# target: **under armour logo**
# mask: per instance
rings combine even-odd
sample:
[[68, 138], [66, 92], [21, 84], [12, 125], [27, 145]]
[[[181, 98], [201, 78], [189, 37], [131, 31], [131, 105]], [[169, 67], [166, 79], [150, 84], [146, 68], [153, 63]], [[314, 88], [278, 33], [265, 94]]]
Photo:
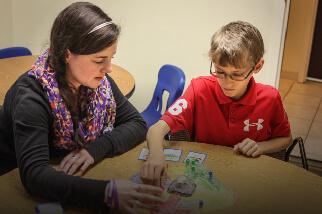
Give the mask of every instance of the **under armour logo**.
[[248, 119], [244, 121], [245, 126], [246, 125], [243, 130], [245, 131], [249, 131], [249, 127], [252, 126], [257, 126], [257, 130], [260, 130], [264, 127], [260, 124], [265, 120], [261, 119], [258, 119], [258, 123], [251, 123], [250, 125], [249, 120], [250, 119]]

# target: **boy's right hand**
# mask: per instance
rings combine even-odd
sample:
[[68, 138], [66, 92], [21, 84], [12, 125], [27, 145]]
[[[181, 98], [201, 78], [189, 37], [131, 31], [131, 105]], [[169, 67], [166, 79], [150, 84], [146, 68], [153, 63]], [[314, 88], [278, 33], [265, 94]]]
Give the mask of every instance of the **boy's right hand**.
[[141, 179], [143, 183], [153, 185], [158, 187], [160, 183], [161, 188], [165, 189], [164, 188], [167, 177], [167, 166], [165, 158], [163, 151], [162, 150], [162, 154], [158, 155], [150, 153], [147, 161], [142, 165], [140, 173]]

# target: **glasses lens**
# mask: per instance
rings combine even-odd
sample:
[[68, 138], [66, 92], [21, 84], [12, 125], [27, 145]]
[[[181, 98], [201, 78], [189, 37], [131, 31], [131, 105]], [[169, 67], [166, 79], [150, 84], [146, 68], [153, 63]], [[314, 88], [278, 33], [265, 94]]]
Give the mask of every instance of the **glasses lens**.
[[244, 80], [244, 76], [231, 76], [232, 79], [236, 81], [243, 81]]
[[225, 73], [223, 73], [213, 72], [216, 73], [217, 78], [225, 78]]

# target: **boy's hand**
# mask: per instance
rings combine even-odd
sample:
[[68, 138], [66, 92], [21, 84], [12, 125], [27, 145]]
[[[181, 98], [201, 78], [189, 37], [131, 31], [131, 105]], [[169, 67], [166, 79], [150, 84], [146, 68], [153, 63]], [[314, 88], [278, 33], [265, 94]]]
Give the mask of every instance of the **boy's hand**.
[[240, 152], [247, 156], [257, 157], [258, 156], [262, 154], [262, 151], [258, 144], [254, 141], [248, 138], [247, 138], [240, 143], [239, 143], [234, 146], [233, 152], [238, 153], [236, 152]]
[[150, 153], [148, 160], [142, 165], [140, 173], [141, 179], [144, 184], [148, 184], [156, 186], [162, 186], [160, 187], [164, 189], [166, 180], [167, 178], [167, 166], [166, 162], [165, 157], [162, 150], [162, 155], [151, 155]]

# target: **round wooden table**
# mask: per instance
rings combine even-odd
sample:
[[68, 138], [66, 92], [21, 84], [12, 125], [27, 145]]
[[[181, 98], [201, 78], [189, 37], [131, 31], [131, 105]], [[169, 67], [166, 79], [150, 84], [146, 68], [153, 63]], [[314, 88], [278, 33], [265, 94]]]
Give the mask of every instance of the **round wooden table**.
[[[222, 146], [191, 142], [164, 141], [164, 147], [183, 150], [179, 163], [168, 161], [169, 167], [175, 165], [182, 163], [189, 151], [208, 154], [203, 164], [213, 171], [213, 176], [217, 177], [224, 185], [234, 192], [237, 198], [236, 203], [231, 207], [221, 210], [216, 211], [216, 213], [265, 213], [269, 214], [274, 213], [311, 213], [321, 213], [322, 207], [322, 178], [304, 169], [288, 163], [263, 155], [257, 158], [250, 158], [243, 155], [233, 153], [232, 148]], [[75, 175], [86, 178], [103, 180], [114, 179], [122, 179], [129, 180], [134, 173], [139, 172], [144, 161], [138, 159], [141, 149], [147, 146], [146, 141], [133, 149], [122, 155], [112, 158], [105, 159], [92, 168], [83, 175], [79, 172]], [[0, 210], [4, 213], [33, 213], [37, 203], [50, 202], [47, 200], [30, 196], [22, 186], [19, 175], [19, 170], [16, 169], [0, 177]], [[64, 206], [65, 213], [91, 213], [91, 211], [72, 206]], [[57, 163], [52, 163], [53, 167], [58, 168]], [[139, 214], [144, 211], [138, 210]]]
[[[14, 57], [12, 58], [0, 59], [0, 105], [2, 105], [4, 100], [5, 95], [13, 83], [17, 80], [19, 76], [28, 71], [35, 62], [38, 56], [36, 54], [31, 56]], [[128, 98], [133, 94], [135, 87], [135, 80], [133, 76], [126, 70], [119, 66], [113, 64], [112, 66], [113, 72], [109, 74], [114, 80], [123, 94]]]

